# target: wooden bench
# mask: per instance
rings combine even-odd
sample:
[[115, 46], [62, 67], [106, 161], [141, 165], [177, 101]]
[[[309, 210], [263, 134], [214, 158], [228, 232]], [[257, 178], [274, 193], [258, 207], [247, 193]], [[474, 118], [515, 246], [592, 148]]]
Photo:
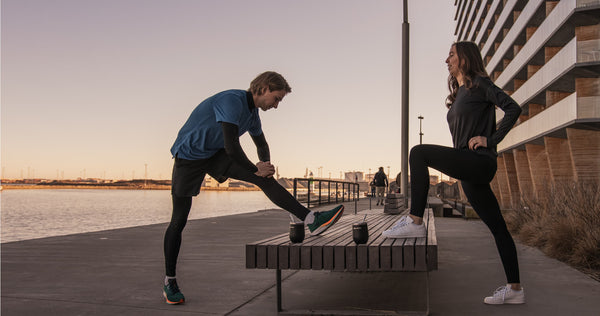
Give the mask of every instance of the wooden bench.
[[462, 201], [452, 200], [448, 200], [444, 199], [443, 202], [450, 207], [457, 210], [461, 215], [463, 219], [479, 219], [479, 217], [471, 205], [466, 202]]
[[[427, 315], [429, 308], [429, 298], [428, 271], [437, 270], [437, 243], [433, 213], [431, 209], [427, 209], [424, 218], [427, 229], [427, 236], [422, 238], [388, 239], [381, 235], [383, 231], [390, 228], [404, 214], [396, 215], [384, 214], [379, 210], [361, 212], [357, 215], [345, 215], [331, 228], [319, 236], [310, 236], [306, 229], [307, 236], [302, 243], [295, 244], [290, 242], [288, 232], [246, 245], [246, 268], [267, 269], [276, 269], [277, 297], [277, 311], [282, 312], [281, 291], [281, 269], [310, 270], [352, 271], [416, 271], [427, 272], [426, 282], [427, 296]], [[352, 238], [352, 224], [363, 220], [365, 213], [369, 231], [369, 239], [366, 244], [356, 245]]]

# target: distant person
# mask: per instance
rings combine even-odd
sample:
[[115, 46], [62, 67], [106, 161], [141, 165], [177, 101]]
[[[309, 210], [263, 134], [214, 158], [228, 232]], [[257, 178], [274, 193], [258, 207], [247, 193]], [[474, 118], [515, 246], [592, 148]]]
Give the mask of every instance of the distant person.
[[375, 197], [376, 192], [376, 188], [374, 180], [372, 180], [369, 185], [370, 185], [371, 191], [371, 197]]
[[[279, 103], [291, 89], [285, 79], [278, 73], [269, 71], [259, 75], [252, 81], [248, 90], [227, 90], [216, 94], [206, 99], [197, 106], [179, 132], [171, 151], [175, 161], [172, 176], [172, 189], [173, 211], [171, 221], [164, 236], [164, 251], [166, 271], [163, 290], [167, 304], [177, 304], [184, 303], [185, 299], [178, 286], [176, 279], [176, 265], [182, 239], [182, 232], [186, 224], [193, 197], [199, 194], [202, 182], [207, 173], [221, 183], [229, 178], [250, 182], [259, 187], [273, 203], [304, 221], [313, 235], [318, 235], [330, 227], [343, 215], [344, 206], [340, 205], [327, 212], [313, 212], [303, 206], [284, 188], [273, 177], [276, 168], [270, 163], [270, 151], [261, 127], [259, 109], [266, 111], [273, 108], [277, 109]], [[250, 134], [257, 148], [259, 162], [255, 164], [248, 159], [240, 144], [239, 137], [246, 132]]]
[[383, 205], [384, 203], [384, 196], [385, 190], [388, 185], [388, 181], [387, 177], [384, 172], [384, 168], [383, 167], [379, 167], [379, 171], [374, 175], [373, 183], [374, 182], [376, 188], [377, 204], [375, 205]]
[[[525, 302], [524, 292], [520, 284], [519, 270], [516, 247], [506, 225], [496, 198], [490, 186], [497, 169], [497, 157], [496, 146], [506, 135], [516, 122], [521, 112], [520, 106], [501, 89], [492, 82], [487, 74], [477, 45], [471, 42], [457, 42], [451, 46], [446, 62], [449, 70], [448, 84], [450, 92], [446, 103], [448, 110], [447, 119], [454, 144], [453, 148], [431, 145], [418, 145], [412, 148], [409, 159], [411, 183], [411, 203], [410, 214], [397, 222], [395, 226], [382, 234], [389, 238], [424, 237], [426, 233], [422, 218], [424, 213], [429, 185], [429, 175], [428, 168], [433, 168], [461, 181], [462, 188], [471, 205], [493, 234], [504, 269], [508, 284], [500, 287], [490, 296], [484, 299], [485, 304], [521, 304]], [[506, 113], [496, 129], [495, 106]]]

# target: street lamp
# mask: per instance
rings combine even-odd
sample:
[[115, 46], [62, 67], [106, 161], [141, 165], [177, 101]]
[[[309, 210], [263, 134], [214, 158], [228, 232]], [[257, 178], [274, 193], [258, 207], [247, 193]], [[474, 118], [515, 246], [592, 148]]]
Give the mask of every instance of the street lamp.
[[403, 12], [402, 35], [402, 58], [401, 62], [402, 66], [402, 82], [401, 93], [402, 97], [401, 108], [401, 157], [402, 161], [401, 166], [401, 190], [404, 200], [404, 207], [408, 207], [408, 145], [409, 121], [408, 117], [409, 113], [409, 46], [409, 34], [408, 11], [407, 0], [403, 0]]

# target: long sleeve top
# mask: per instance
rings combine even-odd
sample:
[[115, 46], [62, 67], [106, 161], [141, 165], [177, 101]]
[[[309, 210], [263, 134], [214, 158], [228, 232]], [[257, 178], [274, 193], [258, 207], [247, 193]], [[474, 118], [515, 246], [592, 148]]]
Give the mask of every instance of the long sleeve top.
[[[497, 158], [497, 145], [506, 135], [516, 122], [522, 111], [519, 105], [501, 89], [494, 84], [488, 77], [474, 77], [474, 83], [471, 89], [467, 89], [464, 85], [460, 87], [457, 92], [456, 99], [450, 108], [447, 114], [447, 119], [452, 137], [454, 148], [461, 149], [468, 149], [468, 143], [471, 138], [477, 136], [483, 136], [487, 138], [487, 148], [479, 147], [475, 152], [487, 155], [493, 158]], [[496, 129], [495, 105], [506, 113]]]

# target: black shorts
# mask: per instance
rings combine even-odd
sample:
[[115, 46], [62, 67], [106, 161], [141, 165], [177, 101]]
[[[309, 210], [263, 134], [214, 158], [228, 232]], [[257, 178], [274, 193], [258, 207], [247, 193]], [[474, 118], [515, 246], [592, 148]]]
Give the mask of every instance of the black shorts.
[[223, 148], [210, 158], [197, 160], [188, 160], [175, 157], [175, 159], [172, 176], [172, 189], [171, 193], [176, 196], [183, 197], [198, 196], [204, 178], [207, 173], [216, 180], [221, 183], [227, 180], [226, 173], [233, 162]]

